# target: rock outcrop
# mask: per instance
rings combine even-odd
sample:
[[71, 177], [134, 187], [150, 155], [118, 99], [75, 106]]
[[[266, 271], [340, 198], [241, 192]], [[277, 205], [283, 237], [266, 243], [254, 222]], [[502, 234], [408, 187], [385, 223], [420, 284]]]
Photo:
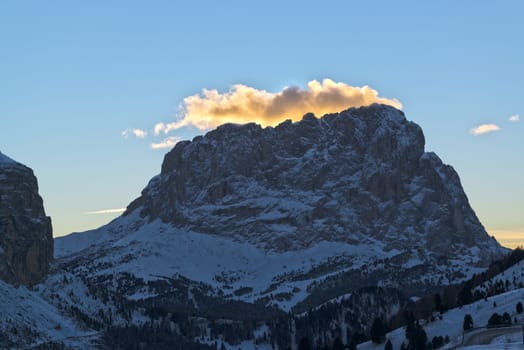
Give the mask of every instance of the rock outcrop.
[[39, 282], [48, 274], [49, 264], [53, 257], [53, 243], [51, 221], [44, 211], [42, 198], [38, 194], [37, 180], [31, 169], [11, 159], [0, 153], [0, 279], [13, 284], [19, 284], [32, 285]]
[[471, 249], [486, 262], [500, 251], [500, 245], [488, 235], [470, 206], [457, 174], [450, 166], [443, 164], [437, 155], [425, 152], [423, 132], [419, 126], [407, 120], [402, 112], [390, 106], [374, 105], [368, 107], [356, 108], [318, 118], [307, 113], [300, 122], [286, 121], [275, 127], [262, 128], [255, 124], [237, 125], [227, 124], [191, 141], [180, 142], [165, 157], [160, 175], [152, 179], [139, 198], [130, 204], [124, 216], [136, 210], [150, 220], [158, 218], [165, 222], [194, 231], [221, 235], [252, 243], [267, 250], [280, 251], [297, 250], [322, 241], [339, 241], [355, 244], [377, 240], [386, 244], [386, 249], [417, 250], [423, 255], [448, 258]]

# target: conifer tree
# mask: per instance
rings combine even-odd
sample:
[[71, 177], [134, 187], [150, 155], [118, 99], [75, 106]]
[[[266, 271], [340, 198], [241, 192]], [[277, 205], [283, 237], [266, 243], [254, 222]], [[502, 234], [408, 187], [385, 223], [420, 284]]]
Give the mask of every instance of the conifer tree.
[[379, 344], [384, 342], [385, 340], [385, 336], [386, 332], [385, 327], [383, 321], [379, 318], [375, 318], [371, 328], [370, 337], [373, 343]]
[[473, 321], [472, 317], [470, 314], [466, 314], [464, 317], [463, 326], [463, 330], [466, 331], [472, 329], [474, 324]]
[[524, 310], [523, 305], [520, 301], [516, 304], [516, 310], [517, 314], [521, 314]]

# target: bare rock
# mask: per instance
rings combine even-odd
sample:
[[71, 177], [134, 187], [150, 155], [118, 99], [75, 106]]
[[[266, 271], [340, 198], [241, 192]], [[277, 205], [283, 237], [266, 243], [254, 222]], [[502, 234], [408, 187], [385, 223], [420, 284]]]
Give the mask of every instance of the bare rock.
[[31, 285], [38, 283], [48, 274], [49, 264], [53, 257], [53, 243], [51, 221], [44, 211], [42, 198], [38, 194], [37, 180], [30, 168], [14, 161], [0, 153], [0, 279], [9, 283]]
[[124, 216], [138, 209], [143, 218], [155, 219], [200, 232], [222, 235], [249, 242], [270, 250], [300, 249], [322, 241], [361, 242], [380, 241], [389, 249], [426, 251], [428, 260], [467, 254], [486, 263], [502, 251], [500, 245], [488, 235], [470, 206], [456, 172], [433, 153], [424, 152], [424, 134], [418, 125], [407, 120], [401, 111], [386, 105], [372, 105], [326, 115], [320, 118], [308, 113], [300, 122], [286, 121], [275, 127], [262, 128], [255, 124], [237, 125], [227, 124], [193, 140], [178, 143], [165, 157], [160, 175], [154, 178], [143, 191], [141, 197], [131, 203]]

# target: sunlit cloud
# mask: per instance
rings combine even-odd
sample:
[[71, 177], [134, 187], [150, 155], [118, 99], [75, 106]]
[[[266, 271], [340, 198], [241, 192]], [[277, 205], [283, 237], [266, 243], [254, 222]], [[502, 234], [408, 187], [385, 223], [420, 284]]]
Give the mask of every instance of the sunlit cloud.
[[476, 136], [492, 132], [499, 131], [500, 129], [500, 127], [495, 124], [482, 124], [470, 130], [470, 133]]
[[124, 130], [121, 134], [124, 138], [128, 138], [130, 135], [134, 135], [137, 138], [143, 139], [144, 138], [147, 136], [147, 132], [141, 129], [135, 128], [131, 128]]
[[511, 116], [507, 119], [512, 122], [516, 122], [520, 121], [520, 116], [517, 114]]
[[127, 209], [125, 208], [119, 208], [115, 209], [109, 209], [94, 211], [86, 212], [83, 214], [88, 215], [93, 215], [108, 214], [121, 213], [125, 211]]
[[162, 141], [158, 143], [151, 143], [150, 145], [151, 149], [158, 149], [171, 148], [175, 146], [178, 141], [179, 143], [180, 139], [179, 137], [171, 136], [172, 137], [168, 137]]
[[402, 105], [398, 100], [379, 97], [377, 91], [367, 86], [355, 87], [328, 79], [325, 79], [321, 82], [315, 80], [308, 82], [307, 88], [293, 87], [286, 87], [282, 91], [274, 93], [240, 84], [233, 85], [229, 91], [222, 93], [214, 89], [203, 89], [201, 93], [186, 97], [183, 101], [179, 120], [171, 123], [159, 123], [155, 125], [154, 131], [156, 135], [169, 132], [187, 126], [193, 126], [201, 130], [208, 130], [224, 123], [240, 123], [254, 122], [266, 126], [273, 126], [277, 125], [286, 119], [299, 120], [306, 112], [311, 112], [319, 116], [349, 108], [369, 105], [373, 103], [382, 103], [401, 109]]

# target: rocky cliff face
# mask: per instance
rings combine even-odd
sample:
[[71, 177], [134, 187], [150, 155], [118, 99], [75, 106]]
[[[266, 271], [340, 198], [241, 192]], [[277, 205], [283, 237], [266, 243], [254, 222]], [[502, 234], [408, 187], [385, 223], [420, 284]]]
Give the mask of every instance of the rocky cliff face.
[[125, 216], [136, 210], [151, 220], [159, 217], [164, 222], [195, 231], [221, 235], [252, 243], [267, 250], [284, 251], [300, 249], [322, 241], [338, 241], [352, 243], [380, 241], [386, 244], [386, 250], [407, 248], [421, 251], [425, 255], [448, 258], [466, 249], [474, 248], [484, 260], [489, 260], [500, 247], [486, 232], [470, 206], [457, 174], [450, 166], [443, 164], [436, 154], [424, 152], [424, 136], [419, 126], [407, 120], [402, 112], [386, 105], [373, 105], [317, 118], [309, 113], [298, 123], [287, 121], [274, 128], [262, 128], [257, 124], [235, 125], [227, 124], [193, 140], [179, 143], [165, 157], [160, 175], [152, 179], [139, 198], [130, 205]]
[[51, 223], [51, 219], [45, 215], [42, 198], [38, 194], [37, 180], [30, 168], [14, 161], [0, 153], [0, 278], [10, 283], [32, 285], [42, 280], [48, 272], [49, 264], [53, 257], [53, 243]]
[[435, 294], [442, 286], [457, 283], [484, 271], [490, 260], [505, 253], [499, 244], [487, 234], [472, 210], [455, 171], [433, 154], [424, 151], [424, 137], [420, 128], [406, 119], [401, 111], [383, 105], [373, 105], [317, 118], [309, 113], [298, 123], [285, 122], [274, 128], [262, 128], [256, 124], [222, 126], [189, 142], [181, 142], [166, 155], [160, 174], [152, 179], [139, 198], [130, 204], [125, 215], [98, 229], [57, 238], [52, 275], [45, 281], [44, 298], [58, 309], [72, 311], [82, 325], [113, 330], [105, 335], [109, 348], [142, 332], [149, 337], [152, 329], [144, 324], [167, 325], [165, 330], [178, 345], [203, 341], [208, 344], [225, 339], [231, 348], [255, 348], [255, 343], [281, 348], [295, 348], [303, 335], [313, 336], [315, 344], [330, 343], [329, 335], [347, 339], [347, 334], [368, 333], [375, 317], [388, 318], [407, 305], [409, 298]]

